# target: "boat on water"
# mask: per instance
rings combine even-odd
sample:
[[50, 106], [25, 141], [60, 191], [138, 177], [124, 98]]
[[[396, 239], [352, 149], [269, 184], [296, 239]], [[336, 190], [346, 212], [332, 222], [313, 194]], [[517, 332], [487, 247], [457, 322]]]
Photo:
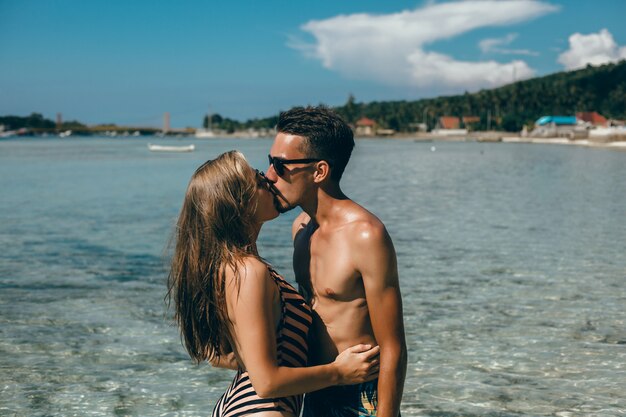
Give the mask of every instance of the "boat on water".
[[193, 152], [195, 149], [195, 145], [193, 144], [181, 146], [176, 146], [158, 145], [149, 143], [148, 146], [149, 150], [155, 152]]
[[216, 137], [215, 132], [211, 129], [197, 129], [195, 133], [195, 137], [198, 138], [212, 138]]

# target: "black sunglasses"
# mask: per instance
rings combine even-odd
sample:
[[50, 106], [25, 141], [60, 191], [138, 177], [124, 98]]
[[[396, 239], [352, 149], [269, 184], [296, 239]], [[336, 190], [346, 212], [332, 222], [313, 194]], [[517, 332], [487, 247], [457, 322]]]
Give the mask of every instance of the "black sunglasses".
[[267, 178], [264, 172], [257, 169], [255, 169], [256, 174], [257, 178], [257, 186], [265, 188], [271, 191], [272, 185], [271, 181]]
[[283, 166], [290, 164], [321, 162], [323, 159], [310, 158], [302, 159], [282, 159], [277, 157], [273, 157], [268, 154], [269, 164], [273, 166], [278, 176], [284, 175], [284, 171], [285, 167]]

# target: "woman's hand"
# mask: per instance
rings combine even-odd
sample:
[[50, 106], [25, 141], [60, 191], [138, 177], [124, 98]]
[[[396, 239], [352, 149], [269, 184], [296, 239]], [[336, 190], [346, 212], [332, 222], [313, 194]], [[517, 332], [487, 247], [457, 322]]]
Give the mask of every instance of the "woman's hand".
[[350, 347], [339, 354], [333, 363], [338, 371], [339, 377], [339, 385], [346, 385], [357, 384], [372, 380], [377, 378], [379, 369], [379, 346], [372, 347], [368, 344], [361, 344]]

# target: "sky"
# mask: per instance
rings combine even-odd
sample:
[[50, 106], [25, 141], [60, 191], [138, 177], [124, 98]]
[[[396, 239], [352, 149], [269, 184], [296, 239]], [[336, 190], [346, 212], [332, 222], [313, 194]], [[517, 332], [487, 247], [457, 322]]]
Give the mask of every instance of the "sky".
[[60, 112], [64, 120], [77, 120], [89, 125], [111, 123], [126, 126], [161, 126], [164, 112], [169, 112], [172, 127], [200, 127], [204, 114], [215, 113], [241, 121], [271, 116], [297, 105], [343, 105], [352, 94], [358, 102], [409, 100], [470, 92], [500, 86], [514, 81], [626, 59], [626, 0], [469, 0], [463, 1], [333, 0], [299, 1], [277, 0], [256, 1], [66, 0], [0, 0], [0, 115], [25, 116], [37, 111], [53, 121]]

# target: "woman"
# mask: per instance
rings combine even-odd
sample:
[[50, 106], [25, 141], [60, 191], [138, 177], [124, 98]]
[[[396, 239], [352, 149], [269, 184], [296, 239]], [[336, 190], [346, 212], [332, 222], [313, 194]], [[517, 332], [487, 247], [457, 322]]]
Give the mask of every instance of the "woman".
[[378, 371], [378, 348], [360, 344], [342, 352], [332, 364], [307, 367], [307, 338], [312, 312], [299, 294], [257, 254], [256, 240], [263, 223], [277, 217], [271, 185], [262, 174], [250, 167], [241, 153], [230, 151], [200, 166], [191, 178], [177, 224], [176, 245], [168, 281], [168, 298], [174, 300], [176, 320], [180, 328], [185, 347], [194, 361], [210, 360], [216, 366], [226, 366], [232, 361], [238, 370], [232, 384], [218, 402], [213, 412], [214, 417], [241, 415], [297, 417], [300, 412], [303, 393], [341, 384], [355, 384], [374, 379]]

